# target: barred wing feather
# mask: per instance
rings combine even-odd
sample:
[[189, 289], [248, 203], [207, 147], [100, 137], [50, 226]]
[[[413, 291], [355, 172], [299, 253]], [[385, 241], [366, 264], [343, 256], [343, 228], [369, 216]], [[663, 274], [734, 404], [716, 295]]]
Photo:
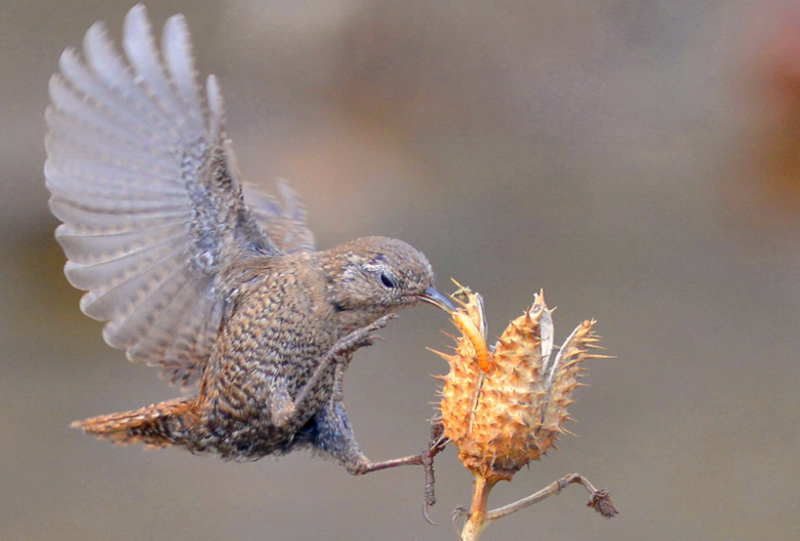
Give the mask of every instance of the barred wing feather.
[[[153, 40], [144, 7], [137, 4], [125, 18], [123, 46], [126, 61], [117, 53], [100, 22], [90, 27], [83, 44], [85, 63], [74, 50], [66, 50], [50, 83], [51, 104], [46, 115], [48, 125], [46, 175], [51, 210], [62, 222], [55, 235], [67, 255], [66, 274], [73, 286], [86, 291], [79, 306], [88, 316], [107, 322], [102, 335], [110, 345], [125, 350], [129, 359], [161, 366], [174, 383], [188, 384], [201, 372], [218, 333], [224, 307], [219, 277], [228, 265], [255, 255], [278, 255], [301, 246], [313, 248], [313, 237], [304, 236], [304, 216], [289, 208], [258, 205], [255, 214], [245, 204], [233, 154], [224, 135], [224, 106], [215, 78], [209, 76], [204, 99], [196, 77], [188, 30], [183, 16], [174, 16], [165, 23], [160, 53]], [[290, 237], [302, 240], [276, 243], [266, 234], [280, 222], [289, 224]]]

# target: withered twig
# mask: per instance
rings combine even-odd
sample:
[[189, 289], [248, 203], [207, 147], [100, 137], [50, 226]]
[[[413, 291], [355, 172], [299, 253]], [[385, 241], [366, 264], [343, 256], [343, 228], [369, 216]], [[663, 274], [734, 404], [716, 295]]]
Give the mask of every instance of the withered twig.
[[484, 521], [488, 524], [512, 513], [529, 507], [543, 500], [552, 495], [557, 494], [565, 487], [573, 483], [580, 483], [592, 494], [587, 506], [592, 507], [604, 517], [610, 518], [619, 513], [610, 499], [608, 490], [604, 488], [599, 490], [587, 479], [579, 473], [574, 473], [565, 476], [533, 494], [518, 501], [493, 510], [486, 513]]

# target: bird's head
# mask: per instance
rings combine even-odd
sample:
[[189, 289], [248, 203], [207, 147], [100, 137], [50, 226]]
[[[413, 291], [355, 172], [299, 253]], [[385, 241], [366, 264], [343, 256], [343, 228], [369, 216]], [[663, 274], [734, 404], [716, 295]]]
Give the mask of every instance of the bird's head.
[[423, 302], [429, 303], [451, 312], [454, 307], [434, 287], [434, 275], [431, 265], [422, 253], [403, 241], [381, 237], [364, 237], [323, 252], [323, 272], [326, 282], [326, 297], [334, 310], [341, 312], [349, 311], [360, 312], [375, 318]]

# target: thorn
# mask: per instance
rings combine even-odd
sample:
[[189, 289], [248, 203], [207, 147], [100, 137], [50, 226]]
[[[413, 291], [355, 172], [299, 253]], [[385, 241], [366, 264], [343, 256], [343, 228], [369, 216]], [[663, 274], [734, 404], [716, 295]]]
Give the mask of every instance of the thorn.
[[448, 362], [451, 362], [456, 359], [456, 357], [433, 349], [429, 347], [426, 347], [427, 350], [437, 355], [443, 359]]
[[467, 289], [455, 279], [451, 277], [451, 280], [458, 289]]
[[523, 315], [526, 326], [530, 326], [534, 321], [534, 320], [530, 312], [530, 310], [526, 310]]

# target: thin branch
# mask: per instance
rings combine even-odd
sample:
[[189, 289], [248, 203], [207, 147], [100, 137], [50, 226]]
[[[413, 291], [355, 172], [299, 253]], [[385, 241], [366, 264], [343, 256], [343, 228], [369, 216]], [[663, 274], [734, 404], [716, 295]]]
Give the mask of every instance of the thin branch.
[[565, 476], [533, 494], [518, 501], [493, 510], [486, 513], [485, 520], [488, 524], [517, 511], [527, 508], [561, 491], [565, 487], [573, 483], [581, 483], [592, 496], [587, 506], [592, 507], [604, 517], [610, 518], [618, 513], [613, 503], [610, 499], [608, 489], [599, 490], [587, 479], [579, 473], [574, 473]]

